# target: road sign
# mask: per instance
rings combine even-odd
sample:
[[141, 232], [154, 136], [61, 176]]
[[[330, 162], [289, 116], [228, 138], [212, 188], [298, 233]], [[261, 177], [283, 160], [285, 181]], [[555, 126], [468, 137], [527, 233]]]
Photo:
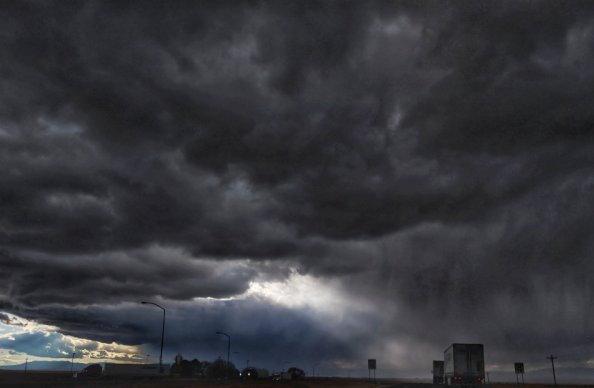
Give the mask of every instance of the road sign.
[[524, 374], [524, 364], [522, 363], [514, 363], [515, 371], [516, 374]]
[[368, 359], [368, 369], [371, 370], [375, 370], [376, 368], [376, 359]]

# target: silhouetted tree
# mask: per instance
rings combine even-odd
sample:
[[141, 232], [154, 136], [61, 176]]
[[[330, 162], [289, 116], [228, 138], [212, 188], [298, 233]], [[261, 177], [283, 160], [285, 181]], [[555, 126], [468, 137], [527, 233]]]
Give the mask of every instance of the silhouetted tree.
[[197, 359], [193, 359], [192, 361], [186, 360], [180, 357], [178, 358], [176, 355], [176, 362], [171, 366], [170, 373], [172, 376], [181, 377], [204, 377], [204, 369], [210, 364], [201, 362]]
[[203, 375], [202, 367], [203, 363], [202, 363], [197, 359], [196, 358], [191, 361], [192, 376], [198, 377], [202, 377]]
[[192, 366], [191, 362], [187, 360], [183, 360], [182, 362], [181, 360], [181, 376], [184, 377], [192, 377]]
[[181, 368], [181, 361], [184, 360], [180, 358], [179, 355], [174, 358], [175, 362], [171, 365], [170, 370], [170, 375], [174, 377], [178, 377], [181, 376], [182, 369]]
[[207, 361], [204, 361], [200, 362], [200, 371], [201, 369], [200, 375], [203, 377], [207, 377], [208, 375], [208, 370], [211, 364], [211, 363]]
[[231, 362], [227, 366], [227, 362], [219, 357], [212, 363], [208, 366], [207, 371], [207, 376], [213, 378], [224, 378], [222, 377], [236, 378], [239, 376], [239, 372]]
[[299, 379], [304, 377], [305, 376], [305, 372], [301, 369], [294, 367], [290, 367], [287, 372], [290, 374], [292, 379]]

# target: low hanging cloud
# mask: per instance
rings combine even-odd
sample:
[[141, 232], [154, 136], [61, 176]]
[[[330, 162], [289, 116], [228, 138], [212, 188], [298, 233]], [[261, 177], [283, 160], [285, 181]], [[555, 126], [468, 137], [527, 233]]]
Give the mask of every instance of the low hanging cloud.
[[[594, 89], [592, 7], [582, 2], [512, 1], [496, 2], [371, 2], [336, 5], [327, 1], [194, 4], [89, 2], [77, 4], [13, 3], [0, 7], [2, 60], [0, 119], [0, 306], [6, 312], [56, 326], [61, 333], [84, 339], [135, 346], [152, 343], [160, 311], [146, 324], [147, 306], [135, 306], [141, 300], [155, 300], [168, 306], [168, 350], [216, 356], [214, 330], [232, 329], [240, 344], [270, 363], [284, 345], [300, 360], [352, 367], [376, 350], [394, 372], [424, 371], [450, 342], [474, 341], [485, 343], [488, 363], [505, 364], [520, 357], [540, 363], [544, 353], [557, 352], [562, 359], [585, 363], [592, 356], [592, 284], [587, 276], [594, 247], [590, 240], [594, 171], [592, 93]], [[303, 288], [289, 285], [301, 276], [310, 277], [312, 292], [295, 304], [285, 292], [276, 299], [253, 295], [254, 290]], [[40, 353], [41, 335], [28, 334], [12, 344], [22, 351]], [[329, 336], [321, 306], [335, 306], [340, 332]], [[319, 297], [314, 288], [331, 285], [333, 298]], [[190, 328], [189, 322], [203, 322], [202, 329]], [[48, 352], [61, 352], [57, 342]]]
[[[63, 257], [55, 255], [32, 254], [17, 257], [5, 254], [0, 257], [5, 276], [10, 276], [14, 282], [4, 287], [4, 294], [12, 296], [10, 302], [30, 306], [58, 303], [72, 304], [113, 303], [134, 299], [141, 300], [157, 295], [165, 298], [182, 300], [197, 297], [227, 297], [243, 293], [249, 287], [249, 281], [257, 275], [256, 269], [247, 261], [228, 262], [221, 264], [211, 260], [200, 260], [194, 259], [182, 250], [153, 246], [144, 250], [123, 252], [108, 252], [98, 255], [80, 255]], [[61, 283], [62, 287], [56, 288], [55, 283]]]

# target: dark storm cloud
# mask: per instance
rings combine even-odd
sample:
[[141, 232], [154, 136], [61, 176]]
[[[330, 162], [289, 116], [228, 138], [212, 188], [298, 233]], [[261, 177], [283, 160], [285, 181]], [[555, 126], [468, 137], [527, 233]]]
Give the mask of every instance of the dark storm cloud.
[[186, 255], [183, 251], [153, 247], [143, 251], [115, 252], [97, 256], [70, 256], [65, 259], [58, 256], [33, 255], [16, 257], [3, 252], [0, 257], [2, 277], [10, 280], [1, 291], [10, 298], [11, 302], [31, 306], [56, 303], [83, 304], [96, 302], [107, 303], [116, 303], [123, 300], [142, 299], [157, 295], [172, 299], [189, 299], [193, 297], [227, 297], [243, 293], [248, 288], [248, 283], [256, 274], [256, 266], [251, 266], [247, 263], [237, 265], [232, 263], [221, 265], [207, 261], [199, 262]]
[[429, 95], [421, 100], [410, 112], [404, 122], [417, 127], [432, 152], [442, 152], [448, 149], [502, 153], [521, 152], [536, 146], [591, 138], [593, 119], [587, 107], [591, 105], [592, 72], [586, 64], [592, 60], [592, 40], [588, 26], [593, 12], [591, 6], [577, 7], [576, 3], [528, 2], [510, 2], [506, 3], [486, 3], [452, 9], [452, 22], [440, 24], [429, 61], [450, 70], [449, 74], [431, 88]]
[[[44, 322], [52, 322], [72, 335], [133, 343], [149, 340], [144, 325], [122, 319], [115, 327], [87, 312], [86, 307], [154, 297], [170, 301], [243, 294], [255, 280], [288, 278], [290, 266], [323, 279], [339, 276], [345, 283], [344, 298], [366, 298], [384, 318], [378, 332], [395, 341], [425, 349], [409, 366], [418, 369], [425, 357], [436, 357], [449, 341], [478, 340], [493, 348], [494, 362], [504, 361], [512, 351], [530, 355], [583, 345], [578, 355], [590, 350], [592, 286], [588, 278], [593, 247], [589, 240], [593, 172], [592, 107], [594, 90], [592, 7], [587, 3], [528, 1], [492, 2], [372, 2], [368, 3], [299, 2], [136, 3], [132, 2], [18, 2], [1, 5], [0, 43], [2, 50], [0, 99], [0, 189], [1, 295], [4, 308]], [[361, 337], [349, 345], [336, 340], [328, 354], [356, 354], [375, 340]], [[281, 338], [297, 327], [281, 319]], [[233, 305], [238, 317], [257, 307]], [[257, 343], [265, 331], [251, 332]], [[170, 340], [181, 347], [183, 334]], [[304, 324], [315, 333], [317, 322]], [[274, 314], [262, 312], [262, 322]]]
[[2, 314], [4, 313], [0, 314], [0, 322], [7, 324], [10, 324], [11, 322], [11, 321], [10, 317], [6, 314]]

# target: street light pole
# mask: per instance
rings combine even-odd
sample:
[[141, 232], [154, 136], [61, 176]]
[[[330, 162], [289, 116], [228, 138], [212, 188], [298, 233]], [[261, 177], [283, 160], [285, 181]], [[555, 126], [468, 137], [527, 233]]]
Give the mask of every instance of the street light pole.
[[[237, 355], [242, 354], [240, 352], [236, 351], [233, 352], [234, 355]], [[237, 361], [238, 359], [238, 357], [237, 356], [233, 356], [236, 357]], [[240, 367], [239, 364], [238, 362], [238, 367]]]
[[73, 362], [75, 354], [75, 352], [72, 353], [71, 366], [71, 374], [73, 371]]
[[230, 335], [227, 335], [229, 334], [223, 332], [217, 331], [216, 334], [226, 336], [228, 339], [228, 343], [227, 362], [227, 375], [229, 378], [230, 360], [230, 348], [231, 344]]
[[161, 341], [161, 345], [159, 363], [159, 373], [162, 374], [163, 372], [162, 359], [163, 351], [164, 339], [165, 319], [165, 309], [161, 306], [155, 303], [151, 302], [142, 301], [141, 304], [150, 304], [155, 306], [159, 308], [163, 311], [162, 330]]

